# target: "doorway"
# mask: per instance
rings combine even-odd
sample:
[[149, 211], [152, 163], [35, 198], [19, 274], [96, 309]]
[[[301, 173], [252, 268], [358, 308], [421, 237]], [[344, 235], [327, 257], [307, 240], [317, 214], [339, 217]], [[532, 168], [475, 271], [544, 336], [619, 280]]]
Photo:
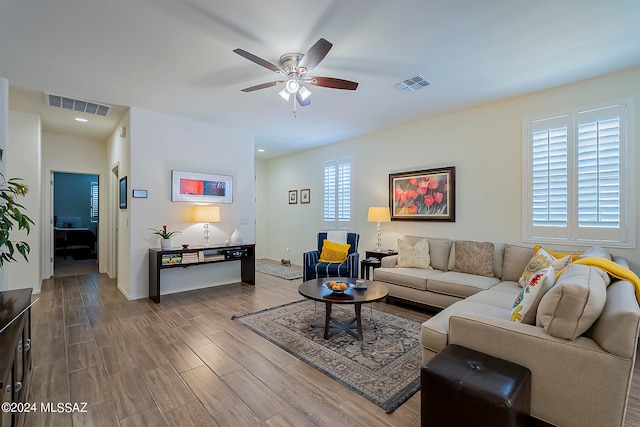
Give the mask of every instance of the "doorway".
[[52, 179], [53, 219], [54, 237], [53, 277], [59, 277], [94, 273], [98, 273], [98, 230], [99, 218], [98, 214], [99, 200], [99, 175], [78, 173], [58, 172], [52, 172]]

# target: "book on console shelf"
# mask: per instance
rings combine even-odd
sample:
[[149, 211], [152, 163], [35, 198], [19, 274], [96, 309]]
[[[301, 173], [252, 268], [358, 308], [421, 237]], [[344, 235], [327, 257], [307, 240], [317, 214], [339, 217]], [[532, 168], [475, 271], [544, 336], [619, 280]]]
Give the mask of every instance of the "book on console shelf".
[[197, 263], [199, 262], [199, 254], [196, 252], [190, 252], [186, 253], [182, 253], [182, 264]]
[[200, 255], [201, 262], [212, 261], [218, 261], [223, 260], [225, 259], [225, 255], [218, 250], [212, 249], [208, 250], [204, 250], [199, 252], [199, 257]]
[[182, 262], [182, 255], [178, 253], [179, 254], [163, 254], [161, 260], [162, 265], [166, 265], [179, 264]]

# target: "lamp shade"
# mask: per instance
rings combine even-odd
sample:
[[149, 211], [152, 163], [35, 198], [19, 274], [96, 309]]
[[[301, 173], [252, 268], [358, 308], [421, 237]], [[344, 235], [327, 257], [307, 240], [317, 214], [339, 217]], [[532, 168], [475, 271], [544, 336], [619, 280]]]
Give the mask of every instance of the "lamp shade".
[[390, 222], [390, 212], [388, 207], [369, 207], [368, 213], [368, 217], [367, 222]]
[[217, 206], [195, 206], [193, 210], [193, 222], [204, 223], [211, 223], [220, 222], [220, 208]]

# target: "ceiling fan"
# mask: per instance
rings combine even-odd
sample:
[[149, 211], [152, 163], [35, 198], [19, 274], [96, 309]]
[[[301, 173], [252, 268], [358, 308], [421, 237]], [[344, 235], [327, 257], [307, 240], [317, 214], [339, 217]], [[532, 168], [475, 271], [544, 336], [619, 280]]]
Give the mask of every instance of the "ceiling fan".
[[[310, 105], [310, 98], [311, 92], [304, 85], [308, 85], [347, 90], [356, 90], [359, 83], [343, 79], [328, 77], [310, 76], [306, 74], [316, 67], [326, 56], [333, 45], [324, 38], [320, 38], [305, 54], [297, 53], [286, 53], [279, 58], [280, 66], [274, 64], [242, 49], [236, 48], [233, 52], [257, 64], [277, 73], [286, 78], [241, 89], [244, 93], [284, 84], [284, 88], [278, 94], [287, 101], [291, 100], [291, 95], [295, 95], [294, 99], [302, 106]], [[293, 105], [295, 114], [295, 100]]]

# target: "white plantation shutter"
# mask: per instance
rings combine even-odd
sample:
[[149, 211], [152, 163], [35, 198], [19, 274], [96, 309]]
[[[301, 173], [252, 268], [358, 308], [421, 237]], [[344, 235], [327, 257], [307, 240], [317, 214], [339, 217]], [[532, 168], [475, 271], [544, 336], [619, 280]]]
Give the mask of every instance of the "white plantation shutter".
[[324, 182], [323, 201], [323, 220], [326, 228], [350, 228], [351, 224], [351, 157], [325, 161], [323, 167], [323, 178]]
[[[603, 118], [588, 118], [594, 114], [580, 114], [578, 128], [578, 221], [580, 227], [601, 227], [616, 228], [620, 226], [620, 139], [619, 118], [617, 109], [613, 107], [614, 116]], [[597, 113], [606, 114], [602, 110]]]
[[635, 247], [635, 170], [623, 160], [633, 152], [633, 147], [627, 147], [627, 134], [630, 130], [627, 126], [630, 104], [618, 104], [611, 106], [528, 122], [525, 160], [527, 164], [523, 181], [525, 194], [523, 210], [525, 223], [523, 237], [524, 241], [545, 242], [561, 241], [590, 244], [596, 243], [621, 247]]
[[568, 129], [565, 116], [560, 118], [535, 122], [533, 131], [532, 148], [532, 192], [533, 226], [567, 227], [568, 205], [567, 195], [568, 177], [568, 151], [567, 147]]

